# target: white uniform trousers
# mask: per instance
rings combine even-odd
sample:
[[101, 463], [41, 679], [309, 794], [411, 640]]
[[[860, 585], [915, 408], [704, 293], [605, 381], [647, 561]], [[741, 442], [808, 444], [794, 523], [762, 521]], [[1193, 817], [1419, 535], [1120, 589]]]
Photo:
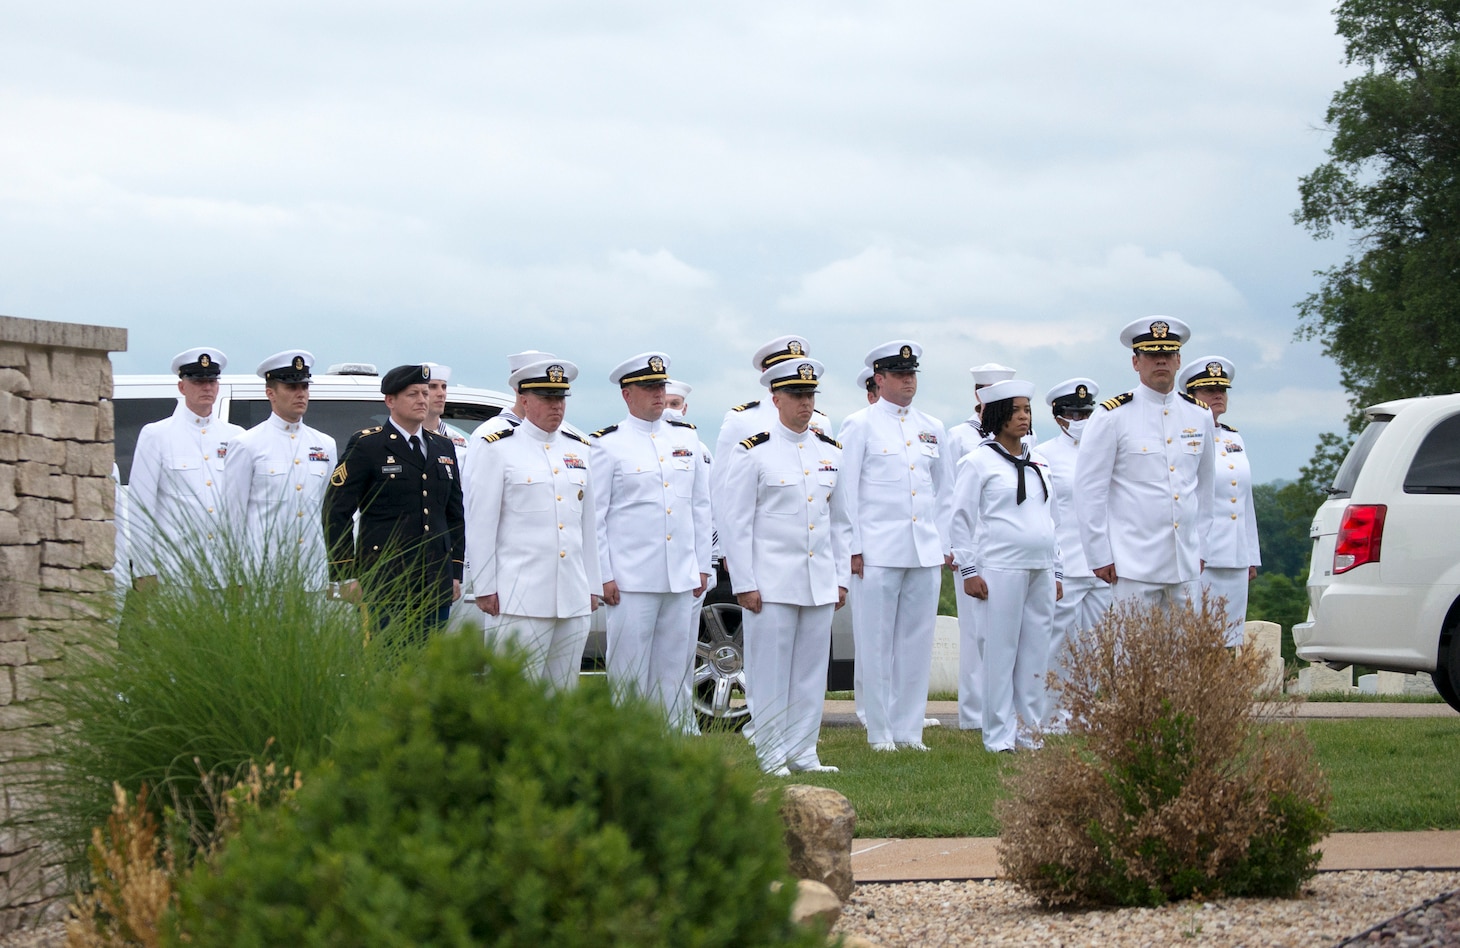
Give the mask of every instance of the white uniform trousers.
[[1244, 627], [1249, 595], [1248, 567], [1226, 568], [1207, 566], [1202, 574], [1201, 585], [1207, 589], [1212, 600], [1225, 596], [1227, 621], [1225, 644], [1229, 647], [1242, 646], [1244, 639]]
[[1043, 708], [1050, 639], [1052, 633], [1056, 590], [1054, 574], [1051, 569], [1021, 569], [1005, 570], [980, 567], [980, 575], [988, 586], [988, 599], [979, 602], [977, 623], [984, 642], [983, 742], [989, 752], [1039, 745], [1038, 735], [1020, 731], [1021, 723], [1026, 729], [1040, 726]]
[[856, 620], [857, 613], [856, 598], [860, 594], [861, 584], [861, 578], [852, 574], [850, 581], [845, 608], [849, 609], [852, 617], [854, 648], [853, 677], [854, 707], [856, 716], [860, 724], [865, 728], [866, 724], [865, 695], [862, 672], [862, 664], [855, 660]]
[[[1053, 626], [1047, 667], [1063, 681], [1068, 681], [1069, 675], [1065, 653], [1068, 641], [1077, 641], [1100, 621], [1111, 605], [1111, 586], [1093, 576], [1066, 577], [1063, 581], [1063, 597], [1055, 603]], [[1056, 695], [1051, 692], [1047, 696], [1043, 719], [1046, 729], [1062, 733], [1066, 728], [1067, 716], [1058, 706]]]
[[582, 658], [590, 630], [591, 614], [567, 619], [505, 615], [485, 616], [485, 642], [490, 647], [502, 647], [510, 643], [524, 650], [526, 661], [524, 672], [528, 678], [547, 680], [556, 691], [574, 688], [578, 681]]
[[977, 632], [975, 599], [964, 592], [962, 580], [959, 573], [955, 572], [955, 589], [959, 637], [958, 704], [959, 728], [967, 730], [982, 729], [983, 705], [983, 644]]
[[1112, 605], [1131, 599], [1137, 599], [1147, 605], [1163, 604], [1169, 609], [1178, 607], [1188, 599], [1199, 606], [1201, 591], [1201, 585], [1199, 580], [1171, 583], [1154, 583], [1118, 577], [1112, 589], [1111, 596]]
[[921, 742], [926, 710], [941, 568], [937, 566], [904, 568], [864, 566], [861, 588], [857, 596], [854, 623], [856, 662], [861, 668], [869, 743]]
[[658, 705], [663, 709], [672, 728], [688, 731], [694, 727], [693, 710], [689, 698], [696, 638], [690, 631], [694, 598], [691, 591], [662, 593], [620, 591], [620, 604], [608, 608], [606, 671], [615, 697], [633, 692]]
[[784, 765], [798, 771], [819, 765], [816, 748], [822, 720], [834, 605], [806, 606], [767, 602], [759, 614], [745, 610], [742, 614], [747, 700], [755, 726], [754, 743], [761, 770], [769, 773]]

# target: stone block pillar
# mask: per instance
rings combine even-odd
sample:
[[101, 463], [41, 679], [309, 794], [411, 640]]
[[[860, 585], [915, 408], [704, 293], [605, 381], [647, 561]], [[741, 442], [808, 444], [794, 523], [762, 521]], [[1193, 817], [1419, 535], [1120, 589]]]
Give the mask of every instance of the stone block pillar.
[[75, 641], [79, 623], [112, 607], [110, 570], [114, 561], [112, 368], [109, 353], [126, 349], [126, 329], [40, 321], [0, 316], [0, 935], [43, 916], [60, 892], [61, 880], [40, 839], [26, 831], [24, 795], [16, 788], [26, 757], [45, 747], [49, 723], [38, 709], [38, 684], [57, 671], [67, 642]]

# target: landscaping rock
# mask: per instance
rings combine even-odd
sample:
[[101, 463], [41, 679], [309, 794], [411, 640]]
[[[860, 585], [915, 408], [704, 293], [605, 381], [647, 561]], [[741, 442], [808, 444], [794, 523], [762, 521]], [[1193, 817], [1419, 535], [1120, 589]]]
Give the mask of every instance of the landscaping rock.
[[797, 897], [792, 909], [791, 917], [794, 922], [801, 925], [809, 925], [819, 921], [824, 923], [825, 930], [829, 930], [840, 918], [842, 910], [842, 902], [828, 886], [811, 880], [803, 879], [798, 881]]
[[785, 825], [791, 872], [798, 878], [825, 884], [841, 901], [851, 897], [854, 886], [851, 862], [851, 851], [855, 822], [855, 812], [847, 798], [832, 789], [806, 785], [790, 785], [783, 790], [779, 814]]

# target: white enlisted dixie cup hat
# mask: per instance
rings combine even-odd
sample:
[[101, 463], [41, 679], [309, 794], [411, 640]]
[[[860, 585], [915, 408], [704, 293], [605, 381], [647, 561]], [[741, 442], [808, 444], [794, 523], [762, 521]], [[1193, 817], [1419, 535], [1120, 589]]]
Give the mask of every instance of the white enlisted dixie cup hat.
[[609, 373], [609, 382], [623, 386], [634, 384], [658, 384], [667, 383], [670, 359], [664, 352], [651, 351], [639, 354], [621, 363]]
[[171, 362], [171, 372], [181, 378], [206, 379], [217, 378], [227, 366], [227, 356], [215, 347], [194, 347], [186, 350], [176, 355]]
[[1058, 383], [1046, 392], [1045, 397], [1046, 403], [1057, 411], [1064, 408], [1094, 408], [1099, 391], [1099, 385], [1092, 380], [1084, 377], [1075, 377]]
[[895, 340], [883, 344], [869, 351], [864, 360], [864, 365], [870, 367], [876, 372], [917, 372], [923, 349], [921, 345], [911, 340]]
[[687, 400], [692, 391], [692, 386], [685, 382], [674, 379], [669, 379], [666, 384], [666, 394], [678, 396]]
[[752, 358], [752, 365], [758, 371], [764, 372], [772, 365], [784, 360], [805, 357], [809, 352], [806, 340], [802, 335], [781, 335], [758, 348]]
[[263, 360], [256, 369], [256, 374], [266, 380], [275, 380], [287, 382], [305, 382], [310, 380], [314, 357], [306, 350], [285, 350], [274, 354]]
[[1032, 400], [1035, 396], [1035, 388], [1032, 382], [1016, 379], [1009, 379], [987, 385], [977, 390], [976, 397], [980, 404], [985, 406], [995, 402], [1018, 397], [1024, 397]]
[[1189, 365], [1184, 365], [1178, 375], [1177, 384], [1190, 395], [1213, 388], [1230, 388], [1235, 378], [1235, 368], [1231, 361], [1221, 356], [1212, 355], [1192, 360]]
[[514, 371], [509, 379], [509, 386], [516, 392], [527, 392], [548, 396], [569, 394], [570, 383], [579, 375], [579, 369], [573, 362], [553, 357], [526, 364]]
[[1171, 316], [1153, 315], [1132, 321], [1121, 330], [1120, 339], [1122, 346], [1140, 352], [1177, 352], [1190, 337], [1190, 327], [1183, 321]]
[[796, 392], [813, 392], [817, 389], [820, 379], [824, 373], [824, 365], [817, 360], [809, 358], [787, 360], [774, 364], [762, 374], [760, 381], [762, 385], [770, 389], [772, 393], [779, 391]]
[[427, 366], [430, 370], [431, 380], [437, 380], [449, 383], [452, 371], [452, 367], [432, 362], [424, 362], [423, 365]]
[[513, 373], [526, 366], [545, 360], [555, 358], [551, 352], [537, 350], [526, 350], [521, 352], [508, 355], [507, 360], [509, 374]]
[[1002, 381], [1013, 379], [1016, 373], [1015, 369], [996, 363], [991, 362], [969, 368], [976, 387], [986, 386]]

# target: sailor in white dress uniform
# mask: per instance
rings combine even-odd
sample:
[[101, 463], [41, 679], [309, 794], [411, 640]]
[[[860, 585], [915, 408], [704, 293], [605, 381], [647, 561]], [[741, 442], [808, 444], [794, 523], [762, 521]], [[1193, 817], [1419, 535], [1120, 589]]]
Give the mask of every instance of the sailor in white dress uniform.
[[179, 378], [180, 399], [171, 417], [143, 426], [138, 436], [129, 477], [128, 526], [133, 585], [141, 591], [161, 583], [185, 582], [192, 577], [214, 587], [222, 587], [233, 541], [226, 522], [222, 496], [225, 460], [230, 442], [245, 430], [214, 415], [221, 373], [228, 358], [215, 347], [188, 348], [172, 359], [172, 370]]
[[1252, 473], [1242, 437], [1236, 429], [1218, 420], [1227, 410], [1236, 368], [1222, 356], [1208, 356], [1195, 360], [1178, 375], [1178, 383], [1186, 392], [1209, 406], [1216, 426], [1216, 439], [1213, 520], [1207, 542], [1203, 584], [1213, 597], [1225, 598], [1227, 617], [1227, 645], [1232, 648], [1243, 644], [1250, 581], [1254, 579], [1261, 562], [1256, 516], [1252, 493]]
[[286, 350], [261, 361], [256, 374], [265, 380], [271, 415], [233, 440], [226, 459], [224, 492], [231, 525], [241, 533], [247, 582], [261, 583], [296, 582], [311, 590], [324, 590], [328, 579], [322, 512], [325, 493], [338, 458], [335, 439], [303, 423], [308, 404], [313, 355], [303, 350]]
[[753, 740], [761, 769], [781, 777], [797, 771], [836, 771], [835, 767], [821, 763], [816, 748], [821, 723], [833, 612], [844, 604], [849, 580], [849, 522], [840, 470], [841, 452], [834, 439], [809, 427], [817, 384], [824, 370], [816, 360], [800, 359], [775, 364], [764, 377], [779, 415], [776, 425], [743, 440], [734, 448], [737, 457], [725, 488], [724, 544], [732, 563], [740, 564], [731, 573], [732, 586], [743, 609], [747, 699], [756, 727]]
[[516, 640], [528, 657], [527, 673], [561, 689], [575, 687], [593, 612], [599, 605], [601, 589], [587, 441], [561, 428], [569, 386], [579, 371], [571, 362], [554, 358], [520, 367], [508, 380], [515, 390], [526, 395], [522, 423], [488, 435], [485, 447], [468, 469], [466, 488], [470, 497], [467, 536], [476, 606], [488, 616], [484, 629], [489, 643]]
[[[966, 593], [963, 582], [954, 583], [959, 634], [958, 705], [959, 727], [966, 730], [976, 730], [982, 728], [983, 644], [977, 630], [975, 600]], [[948, 428], [949, 454], [954, 465], [987, 439], [980, 426], [979, 407], [976, 403], [974, 413], [965, 420]], [[986, 363], [971, 368], [976, 402], [978, 391], [997, 382], [1012, 379], [1016, 370], [996, 363]], [[965, 564], [955, 563], [955, 567], [961, 569]]]
[[[1073, 637], [1094, 627], [1110, 606], [1110, 587], [1094, 575], [1084, 554], [1075, 500], [1082, 487], [1076, 479], [1079, 445], [1088, 419], [1094, 411], [1099, 390], [1098, 385], [1090, 378], [1076, 377], [1061, 382], [1046, 392], [1045, 399], [1052, 411], [1059, 433], [1049, 440], [1038, 443], [1037, 449], [1047, 462], [1050, 484], [1055, 496], [1057, 536], [1063, 562], [1063, 596], [1055, 605], [1053, 634], [1050, 641], [1049, 668], [1067, 681], [1069, 670], [1064, 661], [1066, 643]], [[1045, 706], [1044, 720], [1047, 731], [1061, 732], [1066, 728], [1066, 717], [1054, 704], [1052, 694]]]
[[600, 576], [607, 615], [607, 673], [616, 695], [635, 693], [660, 705], [672, 728], [693, 733], [695, 725], [689, 690], [696, 640], [690, 625], [694, 601], [704, 594], [711, 571], [711, 518], [709, 474], [694, 427], [662, 419], [670, 358], [662, 352], [646, 352], [624, 361], [610, 373], [610, 382], [618, 384], [629, 414], [617, 424], [593, 432], [590, 438]]
[[1085, 555], [1094, 575], [1112, 585], [1112, 599], [1137, 598], [1148, 603], [1179, 605], [1184, 598], [1200, 601], [1199, 582], [1206, 541], [1211, 532], [1215, 448], [1212, 416], [1204, 406], [1175, 386], [1182, 343], [1190, 336], [1186, 323], [1169, 316], [1151, 316], [1129, 323], [1121, 333], [1122, 344], [1133, 349], [1132, 363], [1141, 380], [1135, 390], [1104, 401], [1086, 426], [1078, 455], [1076, 479], [1083, 486], [1076, 503]]
[[1057, 509], [1049, 482], [1047, 461], [1022, 443], [1031, 426], [1034, 385], [1024, 380], [1007, 380], [984, 387], [977, 394], [983, 409], [980, 417], [992, 436], [958, 462], [950, 533], [965, 589], [974, 600], [984, 646], [983, 743], [992, 753], [1039, 746], [1050, 641], [1061, 572], [1056, 530]]
[[873, 349], [864, 361], [873, 368], [880, 400], [848, 418], [844, 426], [842, 481], [852, 519], [851, 572], [862, 577], [854, 623], [857, 662], [861, 667], [869, 742], [875, 750], [928, 749], [922, 741], [941, 568], [953, 562], [948, 538], [953, 472], [943, 423], [910, 406], [916, 391], [921, 345], [900, 339]]

